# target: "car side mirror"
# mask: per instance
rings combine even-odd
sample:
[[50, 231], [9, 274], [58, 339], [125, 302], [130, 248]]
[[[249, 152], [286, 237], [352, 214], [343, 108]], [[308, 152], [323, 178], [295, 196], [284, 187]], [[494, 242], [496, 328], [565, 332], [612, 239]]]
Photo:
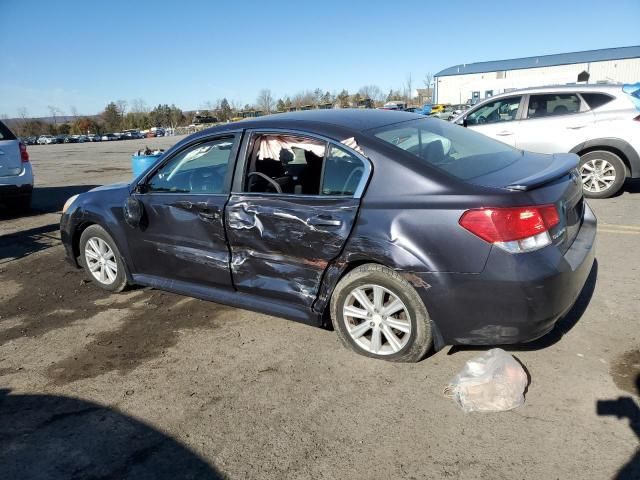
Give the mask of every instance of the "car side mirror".
[[467, 126], [468, 128], [468, 121], [466, 117], [462, 119], [461, 125], [466, 128]]
[[130, 196], [125, 202], [123, 210], [125, 222], [133, 228], [137, 228], [140, 224], [143, 216], [144, 210], [143, 205], [141, 201], [135, 198]]

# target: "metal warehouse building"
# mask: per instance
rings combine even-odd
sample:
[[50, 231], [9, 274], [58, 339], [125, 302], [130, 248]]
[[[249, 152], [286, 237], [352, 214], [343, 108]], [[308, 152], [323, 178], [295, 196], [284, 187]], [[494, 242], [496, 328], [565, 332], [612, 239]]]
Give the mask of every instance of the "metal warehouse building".
[[640, 46], [631, 46], [551, 55], [457, 65], [443, 70], [434, 75], [435, 93], [435, 102], [457, 104], [477, 101], [484, 98], [515, 89], [540, 86], [580, 83], [634, 83], [640, 80]]

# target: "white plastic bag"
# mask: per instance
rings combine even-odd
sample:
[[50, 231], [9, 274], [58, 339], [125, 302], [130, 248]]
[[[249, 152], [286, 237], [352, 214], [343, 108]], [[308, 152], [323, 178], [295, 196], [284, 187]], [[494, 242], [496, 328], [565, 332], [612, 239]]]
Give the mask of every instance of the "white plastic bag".
[[473, 359], [468, 361], [460, 373], [456, 375], [445, 389], [445, 395], [452, 397], [465, 412], [481, 411], [488, 412], [505, 411], [517, 408], [524, 404], [524, 391], [528, 384], [527, 374], [518, 361], [502, 349], [492, 349]]

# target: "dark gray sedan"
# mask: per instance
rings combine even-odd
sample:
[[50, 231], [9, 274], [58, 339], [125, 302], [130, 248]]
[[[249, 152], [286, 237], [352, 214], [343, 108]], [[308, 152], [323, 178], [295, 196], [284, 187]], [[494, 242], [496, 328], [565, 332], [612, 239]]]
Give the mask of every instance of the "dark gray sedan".
[[332, 326], [345, 345], [366, 356], [398, 361], [418, 361], [433, 346], [437, 349], [448, 344], [501, 344], [531, 341], [545, 334], [571, 308], [586, 281], [594, 261], [596, 219], [583, 199], [575, 154], [545, 155], [522, 152], [456, 125], [410, 113], [373, 110], [319, 110], [269, 116], [215, 127], [187, 137], [162, 155], [161, 160], [130, 184], [105, 186], [68, 199], [61, 220], [62, 238], [70, 261], [83, 268], [96, 284], [110, 291], [121, 291], [129, 284], [144, 285], [323, 326]]

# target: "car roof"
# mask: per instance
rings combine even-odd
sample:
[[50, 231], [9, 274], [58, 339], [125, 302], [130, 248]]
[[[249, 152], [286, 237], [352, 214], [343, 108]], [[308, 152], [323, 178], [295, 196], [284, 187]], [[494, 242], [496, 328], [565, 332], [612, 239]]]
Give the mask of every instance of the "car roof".
[[557, 92], [604, 92], [611, 93], [618, 92], [622, 89], [622, 84], [595, 84], [583, 85], [577, 84], [569, 85], [563, 84], [565, 85], [554, 85], [539, 87], [531, 87], [520, 89], [518, 89], [496, 95], [490, 98], [508, 96], [520, 94], [540, 93]]
[[422, 115], [401, 111], [370, 109], [319, 109], [294, 112], [273, 114], [255, 118], [242, 120], [205, 130], [203, 132], [212, 133], [218, 131], [230, 130], [242, 128], [287, 128], [291, 129], [302, 128], [313, 131], [313, 124], [336, 127], [346, 133], [356, 133], [410, 120], [424, 118]]

